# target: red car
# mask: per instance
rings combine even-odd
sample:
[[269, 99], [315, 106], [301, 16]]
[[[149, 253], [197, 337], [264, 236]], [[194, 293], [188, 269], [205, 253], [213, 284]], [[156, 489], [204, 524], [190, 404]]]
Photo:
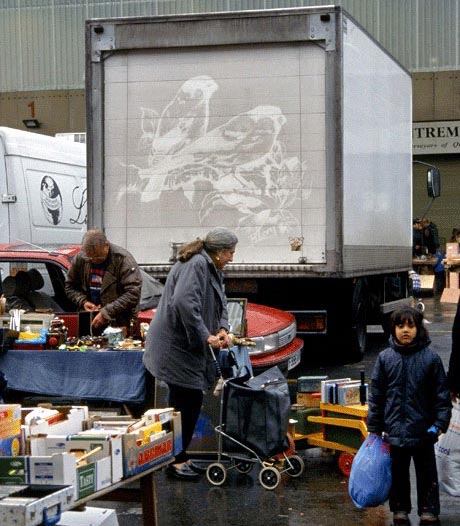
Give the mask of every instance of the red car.
[[[296, 324], [294, 316], [290, 313], [265, 306], [249, 303], [240, 299], [229, 299], [229, 314], [232, 332], [249, 338], [256, 343], [256, 347], [250, 347], [250, 358], [253, 369], [257, 372], [277, 364], [285, 374], [300, 363], [304, 341], [296, 337]], [[44, 300], [45, 305], [52, 304], [59, 317], [64, 319], [70, 336], [78, 336], [78, 314], [67, 298], [64, 291], [65, 275], [70, 266], [72, 258], [81, 248], [77, 245], [58, 247], [35, 247], [29, 244], [11, 243], [9, 244], [0, 244], [0, 264], [2, 283], [6, 292], [5, 279], [21, 270], [37, 269], [43, 277], [43, 285], [33, 293]], [[162, 284], [143, 271], [143, 286], [139, 322], [150, 322], [155, 312], [153, 307], [161, 294]]]

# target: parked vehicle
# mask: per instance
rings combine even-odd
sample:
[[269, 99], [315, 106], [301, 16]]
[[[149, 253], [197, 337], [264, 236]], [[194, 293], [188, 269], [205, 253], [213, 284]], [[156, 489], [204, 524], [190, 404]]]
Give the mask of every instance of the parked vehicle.
[[[43, 278], [42, 287], [34, 290], [34, 299], [39, 295], [40, 306], [54, 305], [56, 314], [65, 321], [70, 337], [78, 337], [81, 329], [79, 325], [79, 316], [74, 306], [67, 298], [64, 291], [65, 275], [70, 266], [72, 258], [81, 248], [77, 245], [54, 247], [48, 251], [34, 246], [14, 244], [0, 244], [0, 264], [2, 283], [9, 275], [14, 275], [20, 270], [28, 271], [33, 268], [38, 270]], [[239, 327], [232, 327], [234, 331], [253, 340], [256, 345], [250, 348], [250, 357], [253, 368], [257, 373], [276, 364], [286, 373], [300, 363], [303, 341], [296, 337], [296, 324], [293, 314], [260, 305], [243, 302], [245, 309], [239, 313], [235, 312], [232, 316], [244, 316]], [[139, 323], [143, 322], [150, 323], [155, 311], [153, 307], [157, 305], [163, 285], [144, 272], [141, 305], [143, 309], [139, 317]], [[235, 305], [232, 310], [239, 307]], [[30, 303], [36, 300], [31, 299]]]
[[17, 242], [26, 242], [40, 245], [46, 243], [79, 243], [86, 228], [86, 154], [85, 145], [39, 134], [0, 126], [0, 243]]
[[395, 308], [409, 301], [407, 273], [412, 263], [412, 77], [340, 6], [320, 7], [89, 20], [86, 24], [87, 65], [86, 69], [89, 225], [103, 228], [111, 239], [128, 248], [152, 275], [162, 278], [168, 273], [177, 246], [217, 225], [233, 229], [240, 239], [234, 263], [226, 268], [226, 294], [292, 311], [296, 316], [299, 335], [316, 335], [325, 341], [320, 353], [346, 360], [360, 359], [366, 347], [366, 325], [382, 323]]

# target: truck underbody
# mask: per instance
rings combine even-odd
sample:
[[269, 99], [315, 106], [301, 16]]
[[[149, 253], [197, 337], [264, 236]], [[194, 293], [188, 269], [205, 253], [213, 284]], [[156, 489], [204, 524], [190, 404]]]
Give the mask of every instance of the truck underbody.
[[247, 279], [231, 278], [226, 280], [226, 291], [229, 296], [246, 296], [249, 301], [261, 303], [292, 312], [296, 317], [298, 335], [305, 339], [304, 357], [308, 360], [309, 354], [316, 352], [310, 344], [313, 336], [319, 343], [318, 351], [324, 356], [327, 348], [327, 355], [331, 360], [348, 361], [356, 361], [361, 359], [365, 351], [367, 343], [367, 325], [381, 325], [386, 331], [389, 316], [398, 306], [409, 303], [407, 272], [400, 272], [365, 276], [352, 278], [261, 278]]

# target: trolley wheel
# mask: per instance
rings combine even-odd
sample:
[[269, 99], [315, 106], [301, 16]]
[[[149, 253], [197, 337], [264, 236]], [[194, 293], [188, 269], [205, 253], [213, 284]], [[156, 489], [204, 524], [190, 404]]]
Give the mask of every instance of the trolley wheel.
[[343, 475], [347, 476], [348, 478], [350, 475], [351, 469], [354, 458], [355, 455], [347, 452], [341, 452], [338, 458], [338, 466]]
[[290, 477], [294, 478], [298, 477], [304, 472], [305, 466], [304, 460], [299, 456], [297, 455], [290, 455], [287, 460], [292, 466], [287, 469], [286, 472]]
[[207, 468], [206, 473], [206, 477], [209, 482], [210, 483], [215, 486], [219, 486], [223, 484], [227, 477], [227, 472], [224, 466], [220, 463], [211, 463]]
[[267, 466], [262, 469], [259, 474], [259, 482], [265, 489], [272, 490], [276, 488], [279, 485], [281, 478], [280, 472], [275, 468], [270, 466]]
[[422, 313], [424, 313], [425, 309], [425, 305], [423, 301], [419, 299], [420, 300], [417, 300], [415, 304], [415, 308], [421, 312]]
[[247, 474], [251, 472], [254, 466], [254, 463], [247, 461], [239, 460], [241, 461], [236, 461], [235, 466], [235, 468], [238, 472], [239, 473], [243, 474]]

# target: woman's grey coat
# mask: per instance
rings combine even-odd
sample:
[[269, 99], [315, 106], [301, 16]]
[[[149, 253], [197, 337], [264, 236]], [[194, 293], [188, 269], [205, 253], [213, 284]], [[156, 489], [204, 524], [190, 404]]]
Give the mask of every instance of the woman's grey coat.
[[172, 384], [194, 389], [208, 390], [213, 384], [215, 379], [215, 370], [212, 357], [207, 342], [208, 337], [222, 328], [228, 329], [227, 303], [224, 291], [222, 272], [217, 269], [208, 254], [204, 250], [186, 262], [177, 261], [169, 273], [159, 305], [147, 334], [144, 357], [144, 364], [154, 377]]

